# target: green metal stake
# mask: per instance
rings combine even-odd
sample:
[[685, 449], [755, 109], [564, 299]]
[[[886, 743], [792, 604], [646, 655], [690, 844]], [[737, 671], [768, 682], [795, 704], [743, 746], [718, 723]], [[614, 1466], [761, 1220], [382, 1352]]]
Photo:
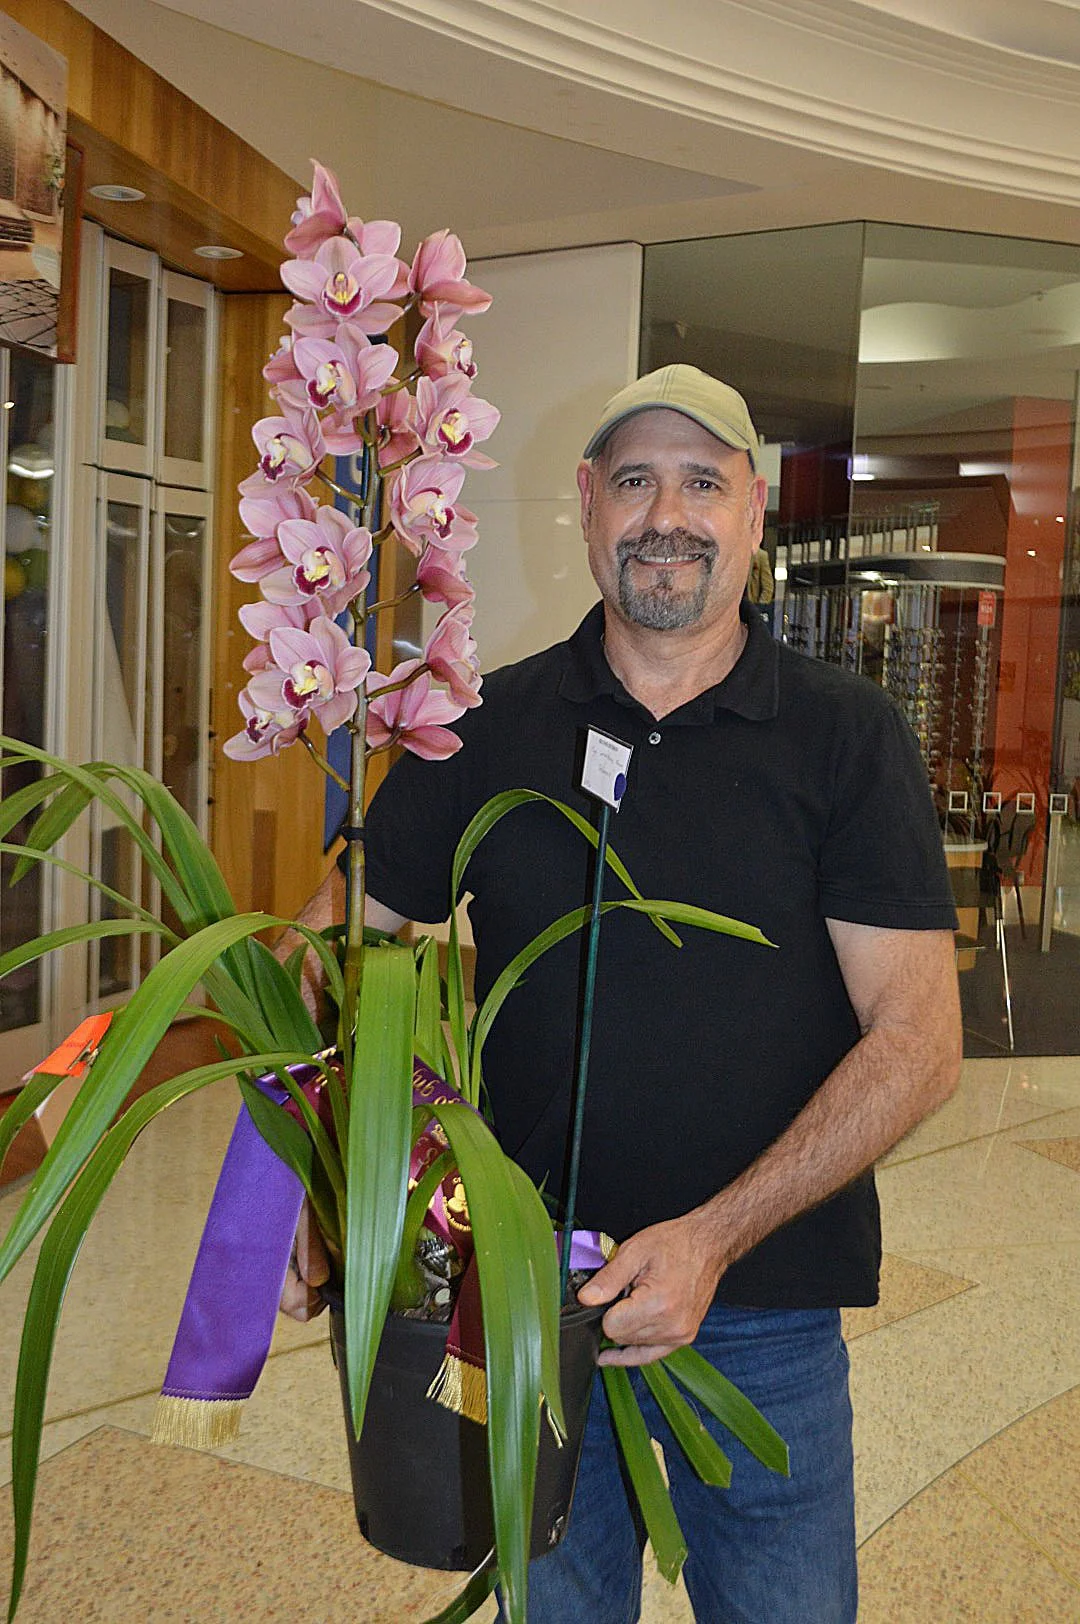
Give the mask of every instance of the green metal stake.
[[596, 866], [589, 931], [585, 981], [582, 1010], [581, 1039], [577, 1077], [570, 1166], [566, 1199], [566, 1213], [561, 1245], [560, 1308], [565, 1300], [567, 1290], [579, 1171], [595, 991], [602, 899], [611, 809], [607, 802], [602, 802], [599, 821]]

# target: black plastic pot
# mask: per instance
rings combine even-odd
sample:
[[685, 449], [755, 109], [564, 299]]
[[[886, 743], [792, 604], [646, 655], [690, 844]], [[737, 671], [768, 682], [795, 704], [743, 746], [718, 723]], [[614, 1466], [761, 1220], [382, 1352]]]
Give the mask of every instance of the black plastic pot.
[[[482, 1562], [494, 1544], [487, 1452], [487, 1429], [448, 1410], [425, 1396], [445, 1355], [446, 1326], [390, 1314], [387, 1320], [374, 1369], [363, 1430], [359, 1442], [353, 1437], [346, 1388], [343, 1313], [331, 1299], [331, 1337], [342, 1390], [356, 1513], [361, 1533], [377, 1550], [408, 1563], [434, 1568], [470, 1571]], [[581, 1309], [561, 1316], [561, 1384], [569, 1441], [559, 1449], [549, 1426], [542, 1422], [530, 1554], [539, 1557], [559, 1544], [568, 1523], [596, 1363], [603, 1309]]]

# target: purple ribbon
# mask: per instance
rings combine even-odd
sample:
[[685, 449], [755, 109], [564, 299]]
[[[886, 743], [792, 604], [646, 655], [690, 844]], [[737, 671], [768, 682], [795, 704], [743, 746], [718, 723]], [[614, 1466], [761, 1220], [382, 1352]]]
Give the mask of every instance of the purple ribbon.
[[[238, 1400], [250, 1397], [267, 1359], [304, 1195], [302, 1183], [266, 1144], [244, 1105], [232, 1133], [200, 1243], [162, 1391], [163, 1396], [202, 1400]], [[289, 1096], [273, 1078], [258, 1078], [259, 1089], [278, 1105]]]

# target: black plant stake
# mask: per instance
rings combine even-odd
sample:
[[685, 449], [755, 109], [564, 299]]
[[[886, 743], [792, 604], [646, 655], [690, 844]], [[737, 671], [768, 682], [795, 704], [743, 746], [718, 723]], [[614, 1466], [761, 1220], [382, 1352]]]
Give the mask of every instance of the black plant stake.
[[560, 1306], [564, 1303], [567, 1291], [575, 1216], [590, 1053], [604, 881], [611, 811], [618, 810], [626, 785], [626, 771], [632, 747], [594, 728], [589, 728], [582, 781], [583, 788], [600, 801], [597, 853], [588, 940], [581, 1020], [581, 1036], [575, 1092], [570, 1164], [565, 1196], [565, 1216], [560, 1253]]

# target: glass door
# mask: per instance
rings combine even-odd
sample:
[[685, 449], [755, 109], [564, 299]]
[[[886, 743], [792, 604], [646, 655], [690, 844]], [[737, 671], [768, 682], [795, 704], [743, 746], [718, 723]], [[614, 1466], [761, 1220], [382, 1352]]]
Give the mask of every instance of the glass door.
[[[148, 613], [150, 534], [150, 487], [147, 481], [102, 474], [99, 487], [94, 654], [93, 757], [139, 767], [146, 766]], [[124, 897], [138, 897], [139, 868], [129, 834], [116, 814], [97, 806], [92, 829], [92, 873]], [[90, 955], [88, 998], [105, 1004], [128, 993], [138, 983], [139, 961], [136, 937], [105, 937]], [[92, 901], [95, 917], [106, 919], [120, 916], [121, 910], [107, 897], [96, 893]], [[138, 804], [133, 796], [116, 787], [134, 813]]]
[[[27, 351], [0, 351], [0, 388], [4, 407], [0, 416], [0, 449], [6, 472], [3, 493], [4, 574], [2, 660], [3, 732], [44, 749], [52, 743], [48, 711], [52, 689], [50, 635], [53, 620], [58, 481], [55, 468], [55, 426], [57, 418], [57, 370], [52, 363]], [[0, 982], [0, 1087], [7, 1087], [48, 1051], [47, 1024], [51, 991], [44, 968], [35, 962], [17, 970]], [[15, 858], [0, 857], [0, 951], [6, 952], [47, 929], [50, 899], [49, 870], [35, 864], [14, 888], [10, 884]], [[22, 763], [3, 772], [3, 791], [9, 794], [41, 777], [38, 767]], [[19, 844], [33, 819], [25, 819], [8, 833], [7, 839]]]
[[100, 420], [99, 463], [106, 468], [151, 476], [153, 469], [156, 423], [156, 390], [154, 386], [158, 367], [158, 262], [155, 255], [109, 238], [104, 238], [104, 363], [102, 369], [103, 398], [99, 403]]
[[163, 485], [208, 489], [212, 425], [209, 412], [214, 351], [214, 291], [209, 285], [167, 270], [162, 275], [159, 308], [159, 443], [155, 475]]

